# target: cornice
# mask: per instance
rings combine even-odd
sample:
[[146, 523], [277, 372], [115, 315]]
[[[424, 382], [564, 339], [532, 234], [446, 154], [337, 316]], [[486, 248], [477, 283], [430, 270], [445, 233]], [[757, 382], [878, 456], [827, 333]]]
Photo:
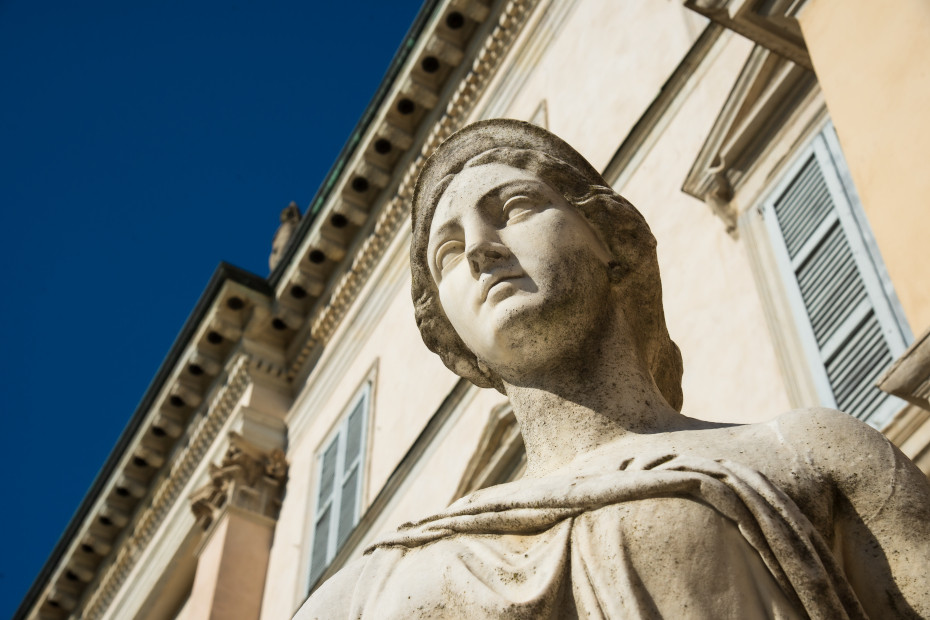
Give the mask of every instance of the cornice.
[[803, 7], [807, 4], [807, 0], [771, 0], [767, 2], [757, 2], [753, 0], [685, 0], [686, 7], [780, 55], [809, 70], [813, 70], [812, 65], [797, 18]]
[[187, 445], [174, 460], [172, 468], [155, 492], [150, 505], [138, 517], [132, 532], [121, 544], [119, 552], [99, 580], [93, 593], [86, 601], [81, 617], [90, 620], [102, 617], [146, 547], [174, 504], [181, 498], [181, 494], [196, 468], [200, 464], [251, 381], [248, 368], [250, 360], [249, 356], [241, 355], [233, 362], [229, 372], [228, 379], [222, 389], [215, 395]]
[[927, 331], [914, 341], [910, 346], [891, 366], [879, 380], [877, 386], [882, 390], [905, 400], [925, 410], [930, 411], [930, 331]]

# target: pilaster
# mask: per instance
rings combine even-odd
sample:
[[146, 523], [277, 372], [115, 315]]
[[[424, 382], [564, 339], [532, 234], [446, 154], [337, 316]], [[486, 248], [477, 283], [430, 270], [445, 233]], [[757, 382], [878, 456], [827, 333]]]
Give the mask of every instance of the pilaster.
[[229, 435], [229, 446], [219, 464], [209, 464], [210, 481], [190, 496], [191, 507], [199, 524], [207, 532], [198, 553], [198, 566], [188, 606], [189, 616], [195, 618], [246, 620], [259, 617], [272, 540], [287, 476], [287, 464], [281, 447], [266, 449], [251, 442], [233, 430]]

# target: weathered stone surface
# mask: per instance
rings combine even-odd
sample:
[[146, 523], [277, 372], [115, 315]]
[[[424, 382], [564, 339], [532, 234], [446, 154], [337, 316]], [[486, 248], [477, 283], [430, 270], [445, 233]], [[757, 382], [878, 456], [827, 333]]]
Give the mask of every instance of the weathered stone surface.
[[447, 140], [424, 166], [414, 198], [411, 258], [416, 318], [425, 342], [452, 370], [482, 386], [494, 387], [509, 396], [527, 448], [527, 470], [523, 479], [467, 495], [442, 513], [408, 524], [378, 542], [313, 594], [297, 618], [569, 618], [573, 617], [804, 618], [916, 617], [930, 614], [925, 568], [930, 557], [930, 487], [922, 474], [880, 434], [843, 413], [821, 409], [792, 411], [767, 424], [714, 424], [681, 415], [681, 358], [665, 327], [654, 238], [638, 211], [610, 189], [585, 159], [554, 135], [521, 121], [495, 120], [473, 124]]
[[280, 224], [274, 235], [272, 242], [272, 248], [269, 258], [269, 269], [274, 270], [283, 255], [284, 250], [287, 246], [299, 223], [301, 215], [298, 205], [293, 201], [280, 213]]
[[209, 464], [210, 482], [190, 495], [191, 508], [198, 522], [205, 531], [210, 527], [224, 508], [231, 505], [270, 519], [277, 518], [286, 479], [288, 467], [283, 450], [277, 449], [267, 454], [237, 433], [232, 432], [228, 449], [219, 465]]

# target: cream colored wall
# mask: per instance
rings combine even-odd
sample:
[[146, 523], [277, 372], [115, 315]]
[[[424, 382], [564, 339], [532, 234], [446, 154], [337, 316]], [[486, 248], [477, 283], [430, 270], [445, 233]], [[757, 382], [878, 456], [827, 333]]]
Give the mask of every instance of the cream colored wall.
[[450, 421], [436, 439], [435, 444], [418, 465], [418, 473], [411, 477], [411, 484], [385, 514], [374, 531], [373, 540], [380, 534], [392, 531], [404, 523], [442, 510], [456, 499], [453, 495], [478, 445], [492, 411], [505, 402], [507, 398], [495, 390], [474, 388], [461, 412]]
[[531, 74], [503, 115], [514, 118], [529, 119], [544, 98], [547, 102], [549, 129], [580, 151], [598, 170], [605, 167], [622, 139], [640, 117], [701, 31], [705, 20], [678, 3], [664, 0], [648, 2], [618, 2], [614, 0], [576, 0], [576, 5], [541, 56], [525, 60], [533, 64]]
[[658, 241], [658, 252], [668, 327], [684, 358], [684, 413], [703, 419], [746, 423], [765, 420], [790, 409], [761, 302], [743, 244], [726, 234], [724, 224], [705, 204], [681, 192], [680, 186], [704, 141], [750, 48], [739, 36], [723, 42], [724, 47], [625, 187], [616, 188], [637, 206], [649, 222]]
[[921, 333], [930, 326], [930, 261], [925, 260], [927, 231], [930, 227], [930, 176], [924, 171], [930, 159], [930, 70], [930, 4], [924, 0], [899, 0], [893, 3], [870, 0], [810, 0], [798, 18], [816, 73], [858, 191], [887, 269], [914, 333]]

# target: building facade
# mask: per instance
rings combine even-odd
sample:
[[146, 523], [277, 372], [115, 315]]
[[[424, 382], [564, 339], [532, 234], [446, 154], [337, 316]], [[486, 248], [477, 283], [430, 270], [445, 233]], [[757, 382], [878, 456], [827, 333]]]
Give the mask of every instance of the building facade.
[[668, 329], [684, 355], [684, 414], [713, 421], [762, 422], [796, 406], [835, 406], [882, 430], [930, 473], [930, 303], [928, 263], [920, 258], [930, 213], [924, 206], [930, 183], [918, 164], [930, 160], [930, 79], [919, 62], [930, 49], [930, 12], [920, 0], [902, 0], [893, 8], [864, 0], [427, 0], [364, 116], [305, 214], [284, 210], [267, 279], [221, 264], [97, 479], [16, 615], [21, 618], [290, 619], [313, 590], [383, 532], [442, 508], [468, 492], [520, 476], [525, 462], [517, 425], [505, 397], [455, 377], [422, 343], [413, 320], [408, 259], [410, 199], [420, 165], [443, 139], [475, 119], [520, 118], [546, 127], [580, 150], [614, 187], [642, 211], [657, 237]]

